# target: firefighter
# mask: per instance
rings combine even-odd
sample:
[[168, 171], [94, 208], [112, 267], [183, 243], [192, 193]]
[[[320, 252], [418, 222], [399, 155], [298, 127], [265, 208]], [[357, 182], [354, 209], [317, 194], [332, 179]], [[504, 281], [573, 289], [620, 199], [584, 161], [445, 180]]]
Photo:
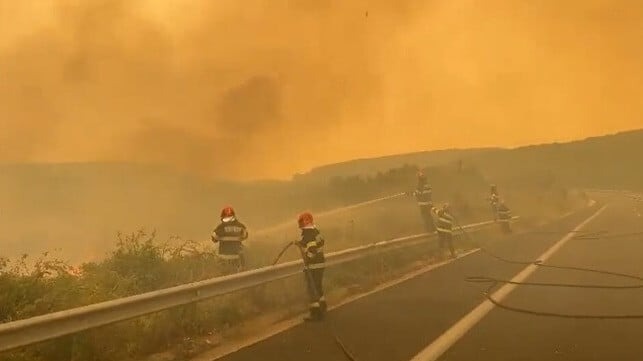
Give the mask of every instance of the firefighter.
[[498, 209], [497, 211], [499, 199], [500, 200], [497, 188], [498, 187], [494, 184], [491, 185], [490, 194], [488, 200], [490, 204], [491, 209], [494, 221], [498, 221]]
[[432, 210], [436, 216], [437, 220], [436, 226], [439, 239], [439, 247], [443, 250], [448, 247], [451, 257], [455, 258], [456, 256], [453, 244], [453, 224], [455, 220], [453, 216], [450, 212], [450, 208], [448, 203], [445, 203], [441, 208], [433, 207]]
[[222, 209], [220, 217], [221, 222], [212, 233], [211, 238], [213, 242], [219, 244], [219, 249], [218, 256], [228, 264], [233, 266], [237, 272], [245, 267], [245, 260], [243, 252], [243, 246], [242, 242], [248, 238], [248, 233], [245, 225], [237, 219], [234, 208], [227, 206]]
[[420, 213], [425, 226], [426, 232], [431, 232], [435, 231], [435, 226], [431, 211], [433, 205], [432, 202], [432, 190], [430, 186], [427, 181], [426, 175], [422, 172], [418, 172], [418, 183], [417, 188], [413, 193], [416, 198]]
[[319, 321], [323, 319], [327, 309], [323, 288], [323, 278], [325, 263], [323, 248], [325, 241], [320, 232], [315, 225], [313, 221], [313, 217], [311, 213], [305, 212], [300, 215], [298, 219], [298, 226], [301, 231], [301, 238], [293, 243], [300, 249], [304, 263], [304, 272], [310, 301], [309, 308], [309, 315], [305, 317], [305, 321]]
[[510, 222], [512, 217], [510, 209], [506, 205], [504, 200], [499, 200], [497, 208], [498, 217], [499, 223], [500, 221], [501, 228], [504, 233], [511, 233], [511, 229]]

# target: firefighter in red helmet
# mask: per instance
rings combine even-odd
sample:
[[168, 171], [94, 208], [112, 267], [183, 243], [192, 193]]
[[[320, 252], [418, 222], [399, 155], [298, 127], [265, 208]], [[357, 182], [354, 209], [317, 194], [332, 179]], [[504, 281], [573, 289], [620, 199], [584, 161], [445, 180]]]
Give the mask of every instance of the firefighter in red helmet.
[[307, 321], [319, 321], [323, 319], [326, 312], [327, 306], [324, 295], [323, 286], [323, 278], [325, 263], [323, 248], [325, 241], [320, 232], [314, 224], [312, 213], [304, 212], [298, 218], [298, 226], [301, 231], [301, 236], [300, 240], [294, 242], [301, 252], [305, 267], [304, 271], [306, 279], [307, 288], [310, 300], [309, 309], [309, 315], [304, 319]]
[[248, 233], [245, 225], [237, 219], [234, 208], [227, 206], [222, 209], [220, 217], [221, 222], [212, 233], [211, 238], [214, 243], [218, 243], [219, 247], [218, 255], [220, 259], [224, 260], [227, 264], [231, 264], [236, 271], [239, 271], [245, 267], [245, 261], [243, 253], [243, 241], [248, 238]]

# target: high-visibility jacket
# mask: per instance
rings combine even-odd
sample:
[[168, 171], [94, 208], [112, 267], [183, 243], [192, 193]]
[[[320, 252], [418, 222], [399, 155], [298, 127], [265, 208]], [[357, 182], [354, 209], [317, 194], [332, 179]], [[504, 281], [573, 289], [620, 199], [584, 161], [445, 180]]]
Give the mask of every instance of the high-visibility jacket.
[[239, 259], [242, 251], [243, 250], [242, 241], [248, 238], [248, 233], [245, 225], [235, 218], [227, 222], [223, 222], [216, 227], [212, 234], [212, 241], [219, 244], [219, 257], [225, 259]]
[[512, 217], [510, 209], [505, 205], [504, 204], [500, 204], [497, 208], [498, 217], [499, 221], [504, 222], [508, 222], [510, 221]]
[[434, 207], [433, 211], [437, 217], [436, 228], [439, 233], [445, 233], [452, 234], [453, 230], [454, 217], [447, 211], [443, 209], [439, 209]]
[[420, 187], [414, 192], [418, 206], [423, 207], [431, 206], [432, 204], [432, 192], [431, 187], [427, 184], [425, 184]]
[[309, 269], [322, 268], [324, 267], [325, 258], [323, 248], [325, 244], [325, 240], [318, 229], [314, 225], [312, 226], [304, 227], [301, 231], [301, 239], [295, 243], [304, 250], [304, 261]]

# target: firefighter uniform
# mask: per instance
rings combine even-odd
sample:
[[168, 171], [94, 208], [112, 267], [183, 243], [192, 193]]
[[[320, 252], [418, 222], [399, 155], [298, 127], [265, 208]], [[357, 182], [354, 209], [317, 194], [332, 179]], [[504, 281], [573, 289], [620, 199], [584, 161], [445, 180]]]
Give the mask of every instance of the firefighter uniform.
[[489, 201], [494, 221], [498, 221], [498, 209], [499, 197], [496, 193], [492, 193], [489, 198]]
[[501, 228], [505, 233], [510, 233], [511, 231], [510, 222], [512, 217], [510, 209], [506, 206], [504, 202], [500, 202], [497, 207], [498, 221], [500, 222]]
[[212, 233], [212, 241], [219, 244], [219, 249], [218, 256], [224, 260], [229, 261], [239, 269], [244, 268], [244, 263], [243, 246], [242, 241], [248, 238], [248, 233], [245, 225], [236, 219], [236, 217], [223, 218], [222, 224], [221, 222]]
[[456, 257], [453, 242], [453, 228], [454, 218], [449, 211], [447, 207], [437, 208], [433, 207], [432, 210], [436, 216], [437, 220], [436, 226], [439, 239], [439, 245], [441, 249], [448, 248], [452, 257]]
[[432, 203], [432, 189], [428, 184], [424, 183], [420, 183], [417, 190], [414, 193], [420, 212], [423, 221], [427, 232], [431, 232], [435, 231], [435, 226], [433, 218], [431, 213]]
[[305, 268], [304, 274], [310, 301], [309, 307], [310, 315], [306, 320], [319, 320], [323, 319], [327, 306], [324, 295], [323, 286], [323, 277], [325, 265], [325, 259], [323, 249], [325, 241], [320, 232], [313, 224], [301, 227], [301, 239], [295, 242], [300, 248], [303, 254]]

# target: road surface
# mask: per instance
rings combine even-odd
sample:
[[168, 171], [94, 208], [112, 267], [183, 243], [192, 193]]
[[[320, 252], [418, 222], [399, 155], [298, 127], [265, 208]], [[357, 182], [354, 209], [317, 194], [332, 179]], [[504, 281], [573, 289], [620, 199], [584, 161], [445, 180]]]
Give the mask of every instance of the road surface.
[[[227, 361], [266, 360], [347, 360], [332, 335], [337, 336], [358, 361], [407, 361], [420, 353], [484, 301], [482, 293], [487, 285], [464, 282], [466, 276], [481, 275], [510, 279], [525, 269], [525, 265], [504, 263], [479, 252], [329, 312], [328, 322], [320, 324], [302, 324], [219, 359]], [[511, 312], [503, 309], [493, 308], [460, 337], [451, 338], [445, 352], [432, 356], [442, 360], [643, 360], [643, 342], [639, 341], [643, 328], [643, 320], [589, 320], [548, 318]], [[627, 290], [601, 290], [541, 288], [518, 286], [502, 301], [515, 306], [549, 312], [604, 314], [643, 313], [643, 289]], [[643, 275], [643, 235], [632, 235], [627, 237], [588, 239], [572, 238], [552, 254], [546, 263], [596, 268]], [[591, 208], [578, 212], [532, 232], [489, 241], [485, 247], [496, 254], [516, 260], [534, 260], [559, 242], [565, 235], [599, 210], [603, 204], [598, 204]], [[611, 235], [643, 231], [643, 220], [633, 210], [630, 202], [615, 201], [583, 227], [582, 231], [608, 231]], [[538, 268], [527, 281], [624, 284], [631, 281], [593, 274]]]

